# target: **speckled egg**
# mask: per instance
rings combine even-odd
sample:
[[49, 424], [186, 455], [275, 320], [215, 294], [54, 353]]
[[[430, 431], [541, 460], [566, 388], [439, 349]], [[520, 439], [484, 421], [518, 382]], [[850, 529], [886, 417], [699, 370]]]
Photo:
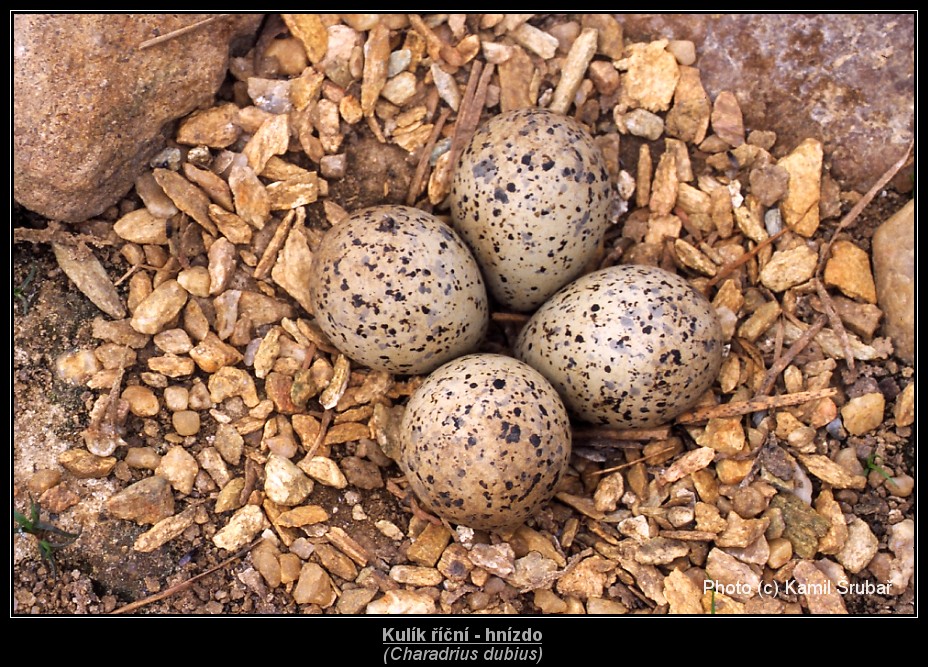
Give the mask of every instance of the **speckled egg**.
[[551, 499], [570, 456], [571, 434], [566, 410], [559, 396], [540, 373], [514, 358], [492, 354], [472, 354], [449, 362], [432, 373], [410, 398], [402, 421], [399, 463], [415, 493], [430, 510], [452, 522], [478, 529], [490, 530], [518, 526]]
[[318, 324], [336, 347], [352, 359], [373, 369], [402, 374], [424, 374], [453, 358], [474, 350], [483, 338], [488, 325], [487, 295], [479, 268], [469, 250], [452, 228], [428, 213], [415, 208], [391, 205], [361, 209], [327, 232], [314, 255], [310, 275], [310, 298]]
[[692, 406], [713, 383], [721, 367], [723, 346], [721, 328], [711, 304], [683, 278], [653, 266], [620, 265], [587, 274], [561, 290], [538, 310], [521, 331], [515, 346], [516, 355], [548, 377], [572, 412], [589, 423], [620, 428], [653, 427], [667, 422]]
[[614, 196], [604, 157], [588, 132], [571, 118], [543, 109], [525, 108], [497, 115], [477, 130], [461, 157], [452, 182], [451, 211], [455, 227], [473, 250], [487, 280], [488, 289], [505, 307], [522, 311], [533, 309], [578, 275], [594, 255], [609, 224]]

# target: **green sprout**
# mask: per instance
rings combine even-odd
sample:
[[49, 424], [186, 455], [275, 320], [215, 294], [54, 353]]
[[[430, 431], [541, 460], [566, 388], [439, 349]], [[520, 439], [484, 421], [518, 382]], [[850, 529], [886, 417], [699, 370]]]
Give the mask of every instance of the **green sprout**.
[[26, 292], [35, 277], [38, 267], [35, 263], [31, 268], [27, 276], [19, 287], [13, 288], [13, 294], [14, 298], [18, 299], [22, 302], [23, 312], [24, 315], [28, 313], [28, 310], [35, 295], [34, 291], [28, 294]]
[[875, 471], [885, 478], [889, 484], [897, 487], [897, 484], [883, 467], [879, 465], [881, 457], [874, 452], [866, 460], [867, 469]]
[[[49, 564], [53, 577], [58, 576], [54, 556], [55, 552], [70, 545], [77, 540], [80, 534], [66, 532], [51, 524], [41, 520], [41, 506], [33, 500], [31, 504], [30, 517], [26, 516], [14, 509], [13, 514], [14, 519], [18, 526], [17, 531], [37, 537], [40, 554]], [[56, 537], [61, 539], [54, 541]]]

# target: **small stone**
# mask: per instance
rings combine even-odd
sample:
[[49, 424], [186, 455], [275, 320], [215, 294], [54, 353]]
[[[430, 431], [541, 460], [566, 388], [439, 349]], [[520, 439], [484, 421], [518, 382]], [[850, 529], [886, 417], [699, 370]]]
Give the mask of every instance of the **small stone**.
[[708, 421], [705, 431], [696, 440], [698, 445], [710, 447], [716, 451], [726, 455], [734, 455], [739, 453], [743, 450], [745, 443], [745, 437], [740, 418], [713, 418]]
[[156, 475], [144, 479], [129, 486], [110, 498], [106, 503], [107, 511], [116, 518], [134, 521], [139, 524], [154, 524], [174, 514], [174, 499], [168, 481]]
[[111, 456], [101, 457], [93, 454], [84, 449], [69, 449], [59, 455], [58, 461], [66, 470], [79, 479], [103, 478], [109, 474], [117, 463], [116, 458]]
[[703, 502], [697, 502], [695, 508], [695, 517], [697, 530], [715, 533], [719, 533], [726, 529], [728, 525], [727, 521], [722, 518], [717, 507], [713, 505]]
[[728, 91], [722, 91], [718, 95], [713, 105], [711, 116], [712, 130], [724, 141], [732, 147], [737, 147], [744, 143], [745, 134], [742, 113], [737, 99], [734, 94]]
[[845, 429], [852, 435], [863, 435], [875, 429], [882, 423], [885, 406], [885, 400], [881, 392], [873, 392], [850, 399], [841, 409], [841, 415]]
[[380, 598], [371, 602], [367, 605], [365, 613], [377, 615], [394, 614], [424, 615], [436, 613], [436, 605], [434, 600], [426, 594], [418, 591], [400, 590], [389, 590]]
[[667, 114], [665, 120], [665, 125], [667, 134], [688, 143], [701, 144], [705, 136], [709, 125], [711, 110], [709, 99], [701, 83], [699, 70], [693, 67], [681, 66], [679, 70], [679, 80], [673, 95], [673, 106]]
[[810, 561], [804, 560], [797, 564], [793, 570], [793, 578], [808, 592], [802, 595], [810, 614], [847, 614], [843, 599], [829, 578]]
[[261, 574], [269, 588], [275, 588], [281, 585], [281, 568], [279, 558], [279, 553], [276, 547], [268, 541], [264, 541], [257, 545], [251, 552], [251, 558], [256, 570]]
[[558, 44], [557, 38], [528, 23], [522, 23], [508, 34], [522, 46], [531, 51], [545, 60], [552, 59], [555, 55]]
[[615, 511], [619, 500], [624, 493], [624, 479], [619, 471], [602, 477], [594, 493], [594, 504], [597, 510], [603, 512], [611, 512]]
[[266, 188], [249, 165], [235, 163], [231, 168], [228, 178], [228, 183], [232, 193], [235, 206], [235, 213], [246, 222], [258, 229], [262, 229], [270, 216], [270, 203]]
[[336, 608], [340, 614], [353, 615], [361, 613], [368, 604], [378, 593], [377, 589], [360, 587], [360, 588], [344, 589], [336, 604]]
[[475, 544], [469, 553], [469, 558], [474, 565], [481, 568], [494, 575], [504, 578], [513, 573], [515, 555], [510, 545], [505, 543], [495, 545]]
[[160, 405], [158, 400], [153, 391], [147, 387], [139, 386], [127, 386], [122, 393], [121, 398], [129, 404], [129, 409], [134, 415], [142, 417], [150, 417], [158, 414], [160, 410]]
[[281, 583], [285, 585], [297, 581], [300, 575], [302, 564], [301, 558], [293, 553], [285, 553], [279, 555], [279, 562], [281, 573]]
[[560, 614], [566, 612], [568, 607], [566, 602], [548, 589], [538, 589], [534, 591], [534, 605], [544, 614]]
[[225, 487], [231, 479], [231, 475], [226, 465], [218, 451], [213, 447], [205, 447], [197, 454], [196, 459], [201, 468], [207, 472], [220, 489]]
[[267, 521], [260, 507], [253, 505], [245, 505], [234, 514], [226, 525], [213, 536], [213, 543], [219, 548], [234, 552], [253, 541], [258, 534], [267, 527]]
[[319, 15], [315, 14], [281, 14], [283, 19], [292, 35], [302, 43], [309, 59], [314, 64], [319, 63], [325, 55], [328, 47], [328, 32]]
[[786, 492], [782, 492], [774, 496], [770, 504], [772, 508], [781, 510], [785, 527], [783, 535], [792, 544], [794, 553], [801, 558], [813, 558], [818, 550], [819, 539], [826, 535], [830, 528], [831, 524], [808, 505], [794, 495]]
[[760, 589], [761, 578], [751, 567], [718, 548], [713, 548], [708, 554], [706, 562], [706, 574], [712, 580], [720, 584], [722, 592], [740, 601], [745, 601], [756, 595]]
[[828, 555], [836, 554], [842, 549], [847, 539], [848, 532], [846, 520], [839, 504], [835, 499], [831, 489], [823, 489], [815, 500], [815, 508], [818, 513], [829, 522], [830, 526], [827, 533], [818, 541], [818, 552]]
[[678, 569], [673, 569], [664, 580], [664, 594], [669, 605], [669, 614], [702, 614], [702, 592], [693, 579]]
[[174, 446], [163, 456], [159, 465], [155, 472], [159, 476], [170, 482], [174, 489], [186, 495], [191, 493], [199, 467], [194, 457], [181, 446]]
[[599, 93], [605, 96], [611, 95], [618, 89], [620, 82], [620, 78], [618, 72], [612, 63], [604, 61], [594, 61], [589, 64], [588, 71], [588, 75]]
[[530, 56], [521, 47], [513, 46], [511, 56], [499, 65], [498, 72], [501, 87], [500, 96], [500, 108], [503, 112], [526, 107], [534, 106], [537, 98], [537, 89], [533, 87], [531, 83], [536, 74], [535, 66]]
[[556, 577], [558, 566], [553, 560], [546, 558], [537, 552], [530, 552], [529, 554], [514, 561], [514, 572], [505, 579], [509, 585], [521, 591], [528, 591], [537, 589], [547, 585]]
[[219, 424], [216, 430], [216, 434], [213, 443], [215, 447], [225, 461], [230, 464], [236, 466], [239, 464], [243, 450], [244, 444], [243, 438], [231, 424]]
[[182, 355], [188, 353], [192, 347], [192, 343], [188, 334], [182, 329], [169, 329], [156, 334], [153, 339], [156, 346], [164, 352], [169, 354]]
[[769, 519], [765, 518], [759, 519], [744, 519], [736, 512], [729, 512], [726, 529], [717, 536], [715, 543], [720, 547], [735, 547], [742, 548], [747, 547], [763, 535], [769, 524]]
[[209, 233], [214, 234], [218, 231], [208, 216], [209, 197], [198, 187], [179, 174], [166, 169], [156, 168], [153, 172], [154, 178], [177, 207], [192, 218]]
[[775, 252], [760, 273], [760, 279], [763, 285], [774, 292], [780, 292], [808, 281], [814, 273], [818, 259], [818, 254], [804, 243], [788, 250]]
[[419, 565], [430, 568], [435, 566], [449, 542], [451, 538], [451, 532], [443, 525], [428, 524], [424, 530], [417, 536], [407, 551], [407, 556], [409, 560]]
[[214, 511], [218, 514], [241, 508], [242, 504], [240, 497], [244, 487], [244, 479], [240, 477], [232, 479], [227, 485], [223, 486], [216, 499]]
[[782, 310], [779, 304], [776, 300], [766, 302], [756, 309], [748, 319], [744, 321], [738, 331], [739, 336], [750, 342], [754, 342], [770, 328], [774, 324], [781, 314]]
[[71, 487], [68, 483], [60, 483], [46, 490], [38, 496], [38, 504], [49, 513], [56, 514], [60, 513], [80, 502], [80, 495], [75, 491]]
[[196, 435], [200, 429], [200, 418], [199, 413], [191, 410], [184, 410], [172, 413], [172, 424], [176, 432], [182, 436], [189, 436]]
[[233, 366], [242, 360], [242, 354], [234, 347], [222, 341], [214, 334], [209, 332], [200, 343], [190, 350], [190, 356], [201, 370], [207, 373], [215, 373], [225, 366]]
[[249, 244], [253, 235], [252, 228], [241, 217], [222, 208], [214, 204], [210, 204], [208, 211], [211, 220], [215, 223], [218, 228], [220, 233], [233, 244]]
[[113, 230], [120, 238], [133, 243], [158, 245], [169, 243], [166, 230], [167, 220], [155, 216], [146, 208], [141, 208], [127, 214], [114, 223]]
[[673, 54], [679, 64], [685, 66], [692, 66], [696, 60], [695, 44], [689, 40], [670, 40], [667, 45], [667, 50]]
[[749, 459], [743, 460], [726, 459], [719, 461], [716, 465], [716, 472], [719, 482], [730, 485], [739, 484], [748, 474], [751, 470], [753, 465], [753, 461]]
[[136, 178], [135, 185], [135, 189], [149, 213], [156, 218], [166, 219], [178, 213], [178, 209], [155, 180], [153, 174], [149, 171], [145, 171]]
[[397, 106], [403, 106], [415, 95], [417, 82], [415, 75], [409, 72], [404, 71], [386, 82], [381, 91], [381, 96]]
[[556, 590], [563, 595], [576, 597], [582, 600], [603, 597], [604, 588], [615, 579], [615, 563], [598, 555], [594, 555], [583, 559], [571, 570], [564, 573], [557, 581]]
[[840, 240], [834, 243], [831, 250], [831, 256], [826, 263], [824, 273], [824, 281], [826, 285], [838, 288], [850, 298], [861, 300], [874, 305], [877, 300], [876, 288], [870, 268], [870, 261], [866, 252], [849, 241]]
[[316, 481], [326, 486], [341, 489], [346, 487], [348, 482], [344, 475], [338, 467], [335, 461], [327, 457], [319, 456], [315, 456], [310, 459], [301, 461], [298, 465], [304, 472]]
[[661, 117], [651, 112], [641, 109], [634, 109], [625, 114], [624, 118], [624, 122], [629, 133], [636, 136], [642, 137], [651, 141], [655, 141], [660, 137], [664, 130], [664, 122]]
[[860, 475], [854, 475], [849, 473], [842, 467], [824, 455], [810, 454], [797, 454], [798, 459], [813, 475], [839, 489], [850, 488], [861, 490], [866, 487], [866, 478]]
[[279, 505], [293, 506], [298, 505], [312, 492], [313, 482], [294, 464], [289, 460], [272, 453], [268, 458], [265, 468], [265, 478], [264, 489], [268, 498]]
[[341, 459], [341, 469], [349, 483], [361, 489], [369, 490], [381, 488], [384, 486], [382, 475], [377, 465], [371, 461], [366, 460], [355, 456], [348, 456]]
[[63, 354], [56, 359], [56, 370], [59, 377], [63, 380], [77, 386], [83, 385], [94, 375], [101, 370], [101, 365], [93, 350], [85, 349]]
[[685, 543], [681, 541], [659, 537], [655, 537], [640, 544], [634, 555], [635, 560], [640, 563], [654, 565], [661, 565], [668, 564], [676, 559], [688, 555], [689, 551], [689, 546]]
[[211, 148], [226, 148], [236, 141], [241, 133], [241, 129], [234, 123], [237, 107], [233, 104], [222, 104], [206, 110], [193, 113], [181, 121], [175, 138], [178, 143], [193, 146], [205, 145]]
[[54, 469], [43, 469], [35, 472], [29, 479], [27, 483], [27, 487], [32, 494], [37, 497], [49, 489], [59, 484], [61, 480], [61, 471]]
[[886, 481], [886, 487], [890, 494], [896, 497], [903, 498], [909, 497], [914, 491], [914, 485], [915, 481], [913, 477], [907, 474], [900, 474], [892, 477]]
[[868, 303], [860, 303], [835, 294], [831, 299], [833, 307], [845, 326], [853, 332], [869, 340], [873, 337], [883, 316], [882, 311], [875, 305]]
[[879, 306], [885, 315], [884, 332], [892, 339], [896, 355], [910, 365], [914, 364], [915, 342], [915, 211], [913, 199], [878, 228], [872, 239], [872, 259]]
[[119, 319], [126, 317], [125, 305], [103, 266], [92, 251], [82, 242], [76, 245], [64, 244], [52, 240], [51, 245], [58, 265], [75, 286], [97, 307], [112, 318]]
[[187, 300], [189, 294], [176, 280], [170, 279], [157, 286], [136, 308], [131, 321], [132, 327], [140, 333], [151, 334], [156, 334], [162, 331], [172, 320], [177, 317]]
[[126, 345], [136, 350], [146, 346], [151, 337], [140, 333], [133, 329], [129, 319], [111, 321], [96, 317], [92, 323], [92, 333], [93, 337], [121, 345]]
[[789, 172], [780, 165], [767, 164], [751, 170], [749, 177], [751, 192], [764, 206], [769, 207], [781, 200], [788, 190]]
[[642, 43], [629, 44], [626, 49], [628, 57], [617, 62], [617, 68], [626, 70], [623, 80], [622, 101], [630, 108], [643, 108], [653, 112], [664, 111], [668, 109], [680, 76], [680, 69], [673, 55], [665, 50], [668, 40], [658, 40], [646, 44]]
[[425, 586], [438, 586], [444, 579], [442, 574], [436, 569], [431, 567], [404, 565], [395, 565], [390, 570], [389, 575], [391, 579], [401, 584], [416, 586], [420, 587]]
[[837, 559], [845, 569], [852, 573], [856, 574], [865, 568], [878, 550], [879, 542], [867, 523], [855, 515], [848, 523], [847, 529], [848, 533], [844, 546], [836, 555]]
[[755, 517], [762, 513], [767, 507], [767, 500], [763, 493], [754, 485], [737, 489], [732, 497], [732, 507], [740, 516], [746, 519], [750, 519]]
[[805, 237], [811, 237], [819, 226], [819, 206], [823, 153], [823, 147], [820, 141], [809, 138], [800, 143], [790, 154], [779, 160], [778, 165], [789, 171], [789, 183], [786, 197], [781, 201], [780, 208], [784, 221], [795, 232]]
[[767, 565], [774, 569], [778, 569], [787, 563], [792, 557], [793, 550], [792, 545], [787, 539], [780, 537], [768, 541], [769, 554], [767, 561]]
[[242, 369], [228, 366], [224, 366], [212, 374], [208, 382], [209, 398], [213, 403], [221, 403], [229, 398], [240, 397], [247, 407], [253, 408], [259, 404], [259, 400], [253, 378], [248, 372]]
[[532, 551], [536, 551], [546, 558], [554, 561], [560, 567], [567, 565], [564, 556], [554, 545], [548, 537], [523, 523], [513, 534], [509, 541], [516, 556], [523, 557]]
[[301, 225], [297, 225], [292, 228], [273, 268], [271, 273], [272, 279], [297, 301], [308, 312], [312, 312], [311, 302], [309, 298], [309, 287], [305, 277], [305, 267], [312, 262], [313, 254], [309, 248], [309, 242], [305, 228]]
[[888, 545], [895, 556], [890, 568], [890, 580], [895, 593], [900, 594], [906, 590], [914, 573], [915, 559], [914, 545], [915, 533], [915, 525], [913, 519], [906, 519], [891, 526], [889, 530], [890, 534]]
[[273, 324], [284, 318], [291, 318], [295, 315], [293, 308], [288, 304], [260, 293], [243, 290], [239, 302], [239, 318], [248, 318], [256, 328], [266, 324]]
[[327, 521], [329, 516], [325, 509], [317, 505], [305, 505], [282, 512], [276, 519], [276, 523], [281, 526], [288, 527], [299, 527]]
[[678, 459], [662, 473], [661, 480], [665, 483], [672, 483], [688, 475], [705, 468], [715, 459], [716, 451], [709, 447], [701, 447], [697, 449], [689, 451]]
[[167, 517], [157, 522], [152, 528], [138, 536], [133, 547], [135, 551], [146, 553], [153, 551], [179, 536], [194, 523], [196, 512], [196, 507], [190, 507], [176, 515]]
[[126, 464], [132, 467], [141, 469], [156, 470], [161, 460], [161, 456], [151, 447], [130, 447], [127, 451], [125, 459]]
[[164, 394], [165, 406], [169, 410], [173, 412], [186, 410], [189, 405], [189, 391], [186, 387], [175, 385], [164, 388]]
[[666, 150], [662, 155], [655, 173], [651, 188], [651, 195], [648, 205], [653, 216], [665, 216], [670, 214], [676, 204], [679, 186], [675, 155]]
[[382, 519], [375, 522], [375, 527], [385, 536], [390, 539], [398, 542], [403, 540], [405, 536], [402, 530], [392, 522], [387, 520]]

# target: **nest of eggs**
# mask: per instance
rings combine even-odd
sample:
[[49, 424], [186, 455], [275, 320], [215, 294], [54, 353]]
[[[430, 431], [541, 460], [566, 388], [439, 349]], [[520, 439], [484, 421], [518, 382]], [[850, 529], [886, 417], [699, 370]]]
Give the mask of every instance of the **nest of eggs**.
[[[867, 481], [818, 452], [811, 439], [788, 450], [766, 443], [778, 425], [762, 411], [778, 407], [796, 423], [792, 432], [825, 428], [838, 414], [830, 383], [836, 360], [886, 356], [879, 338], [868, 344], [845, 330], [836, 314], [825, 327], [801, 302], [813, 290], [826, 311], [830, 295], [818, 276], [831, 248], [809, 249], [820, 220], [838, 213], [837, 190], [822, 171], [822, 144], [811, 140], [774, 159], [774, 133], [745, 130], [735, 96], [725, 92], [711, 104], [685, 43], [622, 44], [620, 27], [609, 15], [588, 15], [581, 24], [532, 24], [494, 14], [429, 21], [388, 14], [376, 20], [289, 15], [247, 57], [234, 59], [228, 101], [184, 119], [161, 163], [137, 182], [137, 195], [114, 228], [129, 268], [127, 296], [93, 327], [107, 351], [79, 360], [81, 382], [100, 391], [82, 454], [69, 454], [61, 464], [90, 476], [107, 476], [118, 462], [134, 478], [160, 477], [184, 505], [208, 497], [219, 527], [205, 536], [218, 547], [234, 552], [265, 531], [260, 571], [269, 585], [286, 589], [297, 603], [335, 607], [348, 588], [369, 591], [362, 604], [341, 611], [388, 611], [400, 603], [449, 612], [493, 574], [521, 592], [536, 591], [535, 605], [543, 610], [658, 608], [692, 612], [705, 605], [694, 578], [673, 575], [682, 558], [693, 572], [780, 569], [814, 558], [821, 546], [787, 531], [791, 521], [829, 528], [789, 499], [811, 492], [809, 473], [835, 488], [858, 488]], [[403, 206], [344, 207], [332, 196], [360, 165], [348, 163], [344, 141], [354, 134], [401, 147], [416, 165]], [[388, 487], [414, 513], [407, 530], [378, 524], [379, 538], [327, 526], [333, 511], [312, 503], [318, 484], [348, 491]], [[134, 547], [149, 552], [177, 538], [194, 520], [172, 502], [142, 513], [130, 496], [142, 478], [109, 501], [110, 514], [148, 526]], [[789, 362], [811, 344], [822, 357], [814, 373], [787, 378], [784, 396], [771, 396]], [[394, 538], [417, 569], [378, 557], [382, 537]], [[408, 588], [400, 593], [357, 571], [370, 565]], [[307, 539], [347, 555], [347, 565], [328, 548], [291, 560]], [[713, 603], [743, 609], [751, 601], [718, 595]], [[737, 568], [720, 548], [744, 550]]]

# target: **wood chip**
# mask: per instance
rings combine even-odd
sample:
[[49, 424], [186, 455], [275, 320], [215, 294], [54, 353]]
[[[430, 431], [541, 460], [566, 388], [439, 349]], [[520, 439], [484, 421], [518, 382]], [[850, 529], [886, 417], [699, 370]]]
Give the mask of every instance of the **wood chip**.
[[586, 28], [573, 43], [561, 70], [561, 77], [555, 90], [550, 104], [549, 109], [557, 113], [565, 114], [573, 103], [575, 95], [585, 75], [588, 67], [597, 49], [598, 31], [594, 28]]

